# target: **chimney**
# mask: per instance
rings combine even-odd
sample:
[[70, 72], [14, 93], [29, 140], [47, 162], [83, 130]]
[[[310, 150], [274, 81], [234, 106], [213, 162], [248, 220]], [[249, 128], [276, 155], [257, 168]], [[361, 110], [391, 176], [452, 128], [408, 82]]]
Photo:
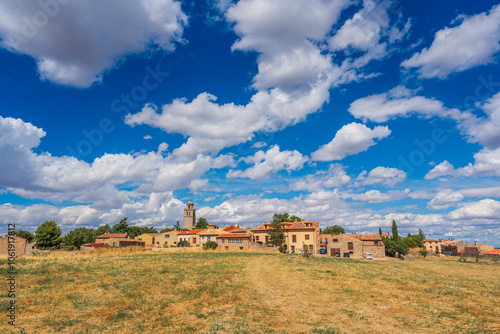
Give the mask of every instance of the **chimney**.
[[474, 241], [474, 246], [477, 246], [477, 241]]

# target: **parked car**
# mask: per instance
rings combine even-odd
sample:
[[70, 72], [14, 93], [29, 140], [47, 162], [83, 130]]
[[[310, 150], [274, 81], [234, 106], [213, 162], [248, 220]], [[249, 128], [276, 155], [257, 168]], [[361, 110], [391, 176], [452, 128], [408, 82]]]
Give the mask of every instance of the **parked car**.
[[326, 252], [327, 254], [326, 249], [320, 249], [320, 254], [326, 254]]
[[340, 257], [340, 253], [338, 252], [334, 252], [333, 257]]
[[372, 260], [373, 258], [371, 254], [372, 253], [365, 253], [364, 256], [365, 259], [369, 259]]

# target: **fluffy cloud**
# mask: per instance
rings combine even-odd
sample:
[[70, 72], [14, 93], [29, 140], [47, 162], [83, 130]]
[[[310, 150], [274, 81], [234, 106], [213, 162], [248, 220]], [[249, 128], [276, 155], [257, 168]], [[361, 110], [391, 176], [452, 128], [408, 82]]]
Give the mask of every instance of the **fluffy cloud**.
[[334, 1], [318, 0], [313, 0], [306, 2], [298, 0], [242, 0], [227, 10], [226, 19], [230, 22], [235, 23], [234, 30], [240, 38], [233, 46], [233, 50], [254, 51], [273, 54], [279, 54], [284, 49], [290, 49], [296, 46], [301, 46], [307, 40], [321, 41], [330, 30], [333, 24], [337, 21], [341, 11], [351, 3], [347, 0]]
[[459, 124], [460, 129], [469, 136], [469, 141], [481, 143], [484, 147], [493, 149], [500, 147], [500, 92], [488, 99], [483, 103], [477, 106], [486, 113], [487, 117], [481, 118], [472, 115]]
[[19, 119], [6, 118], [0, 117], [0, 156], [9, 158], [0, 159], [0, 166], [2, 170], [0, 177], [0, 184], [10, 192], [28, 198], [41, 198], [52, 201], [60, 201], [71, 200], [82, 203], [92, 203], [97, 207], [115, 206], [130, 202], [130, 197], [136, 194], [120, 190], [116, 187], [127, 183], [133, 185], [139, 195], [154, 192], [162, 192], [187, 187], [198, 189], [204, 181], [194, 181], [211, 169], [223, 168], [234, 164], [232, 156], [222, 155], [215, 158], [201, 154], [187, 162], [179, 161], [171, 156], [163, 156], [163, 152], [168, 146], [164, 143], [160, 144], [159, 151], [136, 155], [126, 154], [106, 154], [96, 159], [90, 164], [72, 157], [54, 157], [47, 153], [37, 154], [31, 150], [40, 144], [40, 139], [45, 135], [45, 131]]
[[500, 176], [500, 147], [494, 150], [483, 149], [474, 155], [475, 163], [470, 163], [464, 167], [455, 169], [448, 161], [444, 161], [426, 174], [424, 179], [430, 180], [438, 177], [447, 176], [464, 176], [469, 177], [492, 176]]
[[430, 171], [426, 174], [424, 178], [428, 180], [445, 176], [451, 175], [454, 169], [453, 165], [448, 162], [446, 160], [436, 166]]
[[344, 125], [336, 134], [331, 142], [321, 147], [316, 151], [311, 154], [312, 160], [321, 161], [341, 160], [347, 156], [359, 153], [365, 151], [370, 147], [376, 144], [374, 139], [382, 139], [388, 136], [391, 132], [387, 126], [376, 126], [373, 130], [362, 124], [356, 123], [349, 123], [351, 124]]
[[420, 52], [415, 54], [409, 59], [404, 61], [402, 64], [405, 68], [416, 68], [421, 78], [446, 78], [449, 74], [466, 70], [477, 66], [486, 64], [493, 61], [493, 55], [497, 53], [500, 49], [500, 6], [496, 5], [487, 13], [483, 13], [468, 17], [461, 15], [454, 22], [462, 22], [458, 25], [451, 28], [447, 27], [438, 31], [432, 44], [429, 48], [425, 48]]
[[353, 116], [366, 122], [368, 120], [375, 122], [385, 122], [392, 118], [399, 117], [406, 117], [412, 114], [417, 114], [427, 118], [435, 116], [444, 117], [448, 117], [456, 120], [460, 120], [466, 118], [456, 109], [448, 109], [444, 107], [442, 102], [436, 100], [414, 95], [415, 93], [399, 85], [386, 93], [361, 98], [350, 104], [349, 111]]
[[93, 0], [83, 2], [55, 0], [51, 1], [24, 1], [4, 2], [0, 4], [1, 17], [0, 22], [0, 46], [10, 51], [31, 56], [36, 59], [40, 78], [59, 84], [83, 88], [102, 80], [103, 73], [112, 69], [127, 54], [141, 53], [154, 47], [169, 51], [174, 50], [174, 44], [182, 41], [183, 28], [187, 23], [187, 16], [182, 12], [180, 2], [169, 0], [122, 0], [119, 5]]
[[230, 178], [249, 178], [255, 180], [263, 180], [269, 177], [273, 174], [281, 170], [291, 171], [301, 169], [303, 165], [308, 159], [299, 152], [295, 150], [293, 151], [280, 151], [280, 150], [278, 145], [273, 145], [267, 152], [259, 151], [253, 156], [241, 159], [244, 161], [255, 165], [243, 171], [239, 170], [230, 170], [226, 176]]
[[396, 168], [376, 167], [368, 173], [366, 177], [366, 171], [364, 171], [358, 176], [357, 180], [356, 185], [367, 185], [382, 184], [386, 186], [393, 186], [398, 183], [404, 181], [406, 178], [406, 173], [403, 171]]
[[390, 191], [386, 193], [382, 193], [378, 190], [370, 190], [362, 194], [354, 194], [344, 195], [344, 197], [349, 198], [356, 201], [366, 201], [370, 203], [377, 203], [388, 202], [402, 199], [407, 197], [410, 192], [409, 189], [402, 191]]
[[498, 221], [500, 216], [500, 202], [496, 201], [492, 199], [484, 199], [476, 202], [466, 203], [461, 207], [447, 214], [447, 218], [455, 220], [474, 219], [481, 219], [494, 220], [498, 225]]
[[438, 210], [446, 209], [450, 207], [463, 200], [464, 196], [461, 192], [454, 192], [450, 190], [445, 190], [441, 191], [437, 194], [428, 202], [427, 206], [429, 209]]
[[294, 181], [291, 187], [292, 190], [298, 191], [303, 190], [316, 191], [320, 190], [324, 188], [336, 188], [347, 184], [351, 181], [351, 177], [347, 175], [343, 166], [339, 164], [332, 164], [327, 171], [319, 171], [312, 175], [308, 175], [304, 178]]

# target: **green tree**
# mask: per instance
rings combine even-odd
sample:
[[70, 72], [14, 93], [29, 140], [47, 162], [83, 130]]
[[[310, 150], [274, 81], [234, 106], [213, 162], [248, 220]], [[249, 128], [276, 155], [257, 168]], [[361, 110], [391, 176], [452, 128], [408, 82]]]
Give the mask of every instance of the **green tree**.
[[310, 250], [308, 246], [304, 243], [303, 245], [302, 252], [302, 256], [306, 259], [310, 258], [312, 255]]
[[197, 222], [195, 226], [196, 229], [206, 229], [208, 227], [208, 223], [206, 219], [201, 217], [200, 217]]
[[28, 243], [32, 243], [35, 238], [35, 235], [32, 233], [28, 231], [22, 230], [17, 230], [15, 233], [16, 236], [21, 237], [27, 240]]
[[173, 229], [167, 227], [161, 230], [160, 231], [159, 233], [164, 233], [172, 231]]
[[420, 250], [419, 252], [425, 259], [428, 254], [428, 250], [424, 248], [425, 249]]
[[181, 231], [181, 226], [179, 221], [177, 220], [176, 224], [174, 226], [174, 230], [179, 231]]
[[35, 232], [36, 236], [36, 247], [39, 249], [56, 249], [60, 245], [62, 241], [61, 236], [61, 230], [54, 221], [47, 221], [40, 225]]
[[336, 225], [325, 228], [321, 232], [321, 233], [326, 234], [335, 234], [333, 235], [345, 234], [345, 231], [343, 227]]
[[299, 222], [303, 220], [299, 217], [295, 215], [293, 215], [289, 217], [289, 221], [292, 222], [298, 221]]
[[393, 220], [392, 225], [392, 236], [391, 238], [396, 241], [401, 239], [400, 238], [398, 231], [398, 228], [396, 223], [395, 220]]
[[419, 228], [418, 233], [418, 235], [423, 239], [421, 240], [425, 239], [425, 235], [422, 230], [423, 229]]
[[129, 237], [132, 238], [134, 238], [139, 235], [146, 233], [157, 233], [157, 230], [153, 227], [146, 227], [136, 226], [132, 226], [130, 227], [129, 227], [127, 232]]
[[208, 241], [203, 245], [203, 249], [206, 250], [212, 249], [213, 250], [217, 249], [218, 245], [217, 242], [213, 241]]
[[398, 233], [397, 223], [393, 220], [392, 229], [392, 236], [389, 238], [382, 238], [385, 246], [386, 253], [391, 256], [394, 256], [396, 252], [400, 254], [404, 255], [408, 254], [409, 250], [409, 248], [406, 244], [401, 238]]
[[120, 222], [114, 225], [113, 226], [110, 231], [112, 233], [128, 233], [129, 226], [127, 221], [128, 217], [126, 217], [122, 219], [121, 218]]
[[190, 245], [188, 241], [186, 240], [182, 240], [176, 244], [178, 245], [176, 246], [181, 247], [188, 247]]
[[379, 233], [380, 237], [383, 237], [383, 233], [381, 227], [379, 227]]
[[106, 224], [101, 226], [95, 231], [95, 235], [98, 236], [99, 236], [106, 233], [110, 232], [110, 228], [108, 224]]
[[72, 245], [76, 247], [79, 247], [84, 244], [90, 243], [94, 243], [96, 239], [96, 234], [94, 230], [83, 227], [80, 227], [66, 234], [64, 241], [65, 245]]
[[289, 217], [287, 213], [283, 214], [279, 214], [275, 213], [271, 222], [270, 228], [271, 228], [268, 233], [269, 235], [269, 239], [268, 243], [274, 246], [278, 246], [282, 245], [285, 241], [284, 231], [283, 229], [282, 222], [287, 221], [282, 219], [288, 219]]

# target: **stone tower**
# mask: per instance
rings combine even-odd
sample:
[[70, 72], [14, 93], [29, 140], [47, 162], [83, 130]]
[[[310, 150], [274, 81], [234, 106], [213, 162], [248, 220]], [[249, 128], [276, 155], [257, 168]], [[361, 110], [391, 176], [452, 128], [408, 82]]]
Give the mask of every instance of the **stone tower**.
[[194, 209], [194, 204], [190, 199], [188, 203], [187, 202], [187, 206], [184, 210], [183, 228], [186, 229], [194, 229], [194, 228], [196, 224], [196, 219], [195, 212], [196, 214], [196, 209]]

